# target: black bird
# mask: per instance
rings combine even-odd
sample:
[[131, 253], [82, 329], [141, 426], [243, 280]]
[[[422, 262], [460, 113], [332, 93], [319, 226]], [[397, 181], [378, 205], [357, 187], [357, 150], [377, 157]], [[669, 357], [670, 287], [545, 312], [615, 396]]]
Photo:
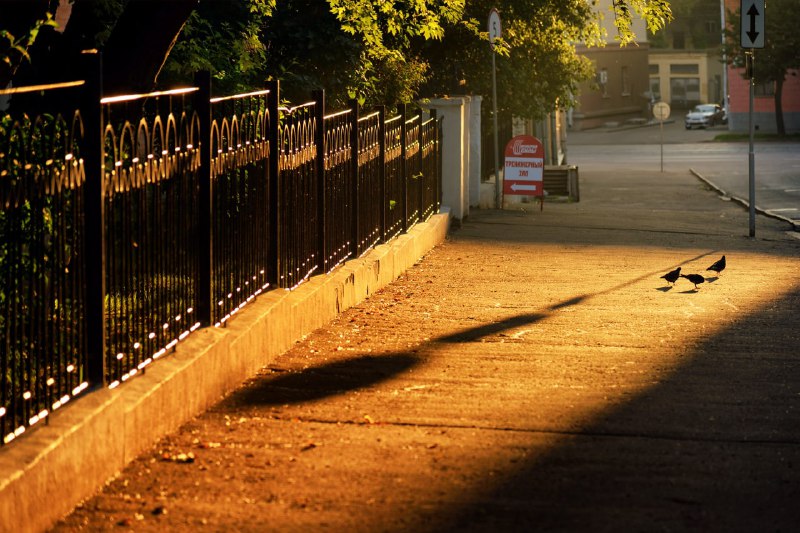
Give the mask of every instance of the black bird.
[[721, 258], [705, 270], [709, 271], [713, 271], [719, 274], [726, 268], [726, 260], [724, 254]]
[[704, 283], [705, 279], [702, 275], [698, 274], [682, 274], [679, 276], [687, 279], [695, 285], [695, 289], [698, 290], [698, 284]]
[[674, 284], [675, 282], [680, 276], [681, 267], [677, 267], [677, 268], [660, 277], [664, 279], [669, 283]]

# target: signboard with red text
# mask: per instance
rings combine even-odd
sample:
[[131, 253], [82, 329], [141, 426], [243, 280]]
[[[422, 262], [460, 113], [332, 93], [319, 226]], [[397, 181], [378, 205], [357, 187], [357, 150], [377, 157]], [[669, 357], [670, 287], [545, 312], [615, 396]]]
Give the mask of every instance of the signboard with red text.
[[504, 193], [512, 195], [522, 195], [543, 196], [544, 149], [541, 141], [534, 137], [526, 135], [520, 135], [511, 139], [506, 146], [504, 156]]

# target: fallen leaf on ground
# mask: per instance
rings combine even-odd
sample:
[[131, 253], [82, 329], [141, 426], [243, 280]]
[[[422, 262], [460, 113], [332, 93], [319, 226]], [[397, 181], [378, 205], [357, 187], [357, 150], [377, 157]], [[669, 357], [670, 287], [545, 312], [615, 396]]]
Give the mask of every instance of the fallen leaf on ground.
[[164, 452], [162, 455], [162, 460], [166, 461], [170, 461], [180, 463], [193, 463], [195, 460], [195, 455], [191, 452], [185, 453], [171, 454], [168, 452]]

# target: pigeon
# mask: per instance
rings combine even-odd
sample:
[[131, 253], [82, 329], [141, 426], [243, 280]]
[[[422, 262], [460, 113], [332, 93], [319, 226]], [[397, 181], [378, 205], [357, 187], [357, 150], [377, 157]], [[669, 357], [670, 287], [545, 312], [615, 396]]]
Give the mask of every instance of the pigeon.
[[695, 289], [698, 289], [698, 284], [704, 283], [705, 279], [702, 275], [698, 274], [681, 274], [680, 277], [686, 278], [695, 285]]
[[669, 283], [674, 284], [675, 282], [680, 276], [681, 267], [677, 267], [677, 268], [660, 277], [664, 279]]
[[719, 274], [726, 268], [726, 260], [724, 254], [721, 258], [705, 270], [709, 271], [713, 271]]

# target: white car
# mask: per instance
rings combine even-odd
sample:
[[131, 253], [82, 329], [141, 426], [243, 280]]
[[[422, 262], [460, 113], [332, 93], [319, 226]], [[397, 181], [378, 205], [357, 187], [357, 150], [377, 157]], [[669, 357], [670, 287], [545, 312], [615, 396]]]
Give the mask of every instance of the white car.
[[719, 123], [723, 124], [727, 123], [724, 110], [718, 104], [701, 104], [694, 107], [685, 117], [685, 128], [690, 130], [693, 126], [706, 127], [711, 127]]

